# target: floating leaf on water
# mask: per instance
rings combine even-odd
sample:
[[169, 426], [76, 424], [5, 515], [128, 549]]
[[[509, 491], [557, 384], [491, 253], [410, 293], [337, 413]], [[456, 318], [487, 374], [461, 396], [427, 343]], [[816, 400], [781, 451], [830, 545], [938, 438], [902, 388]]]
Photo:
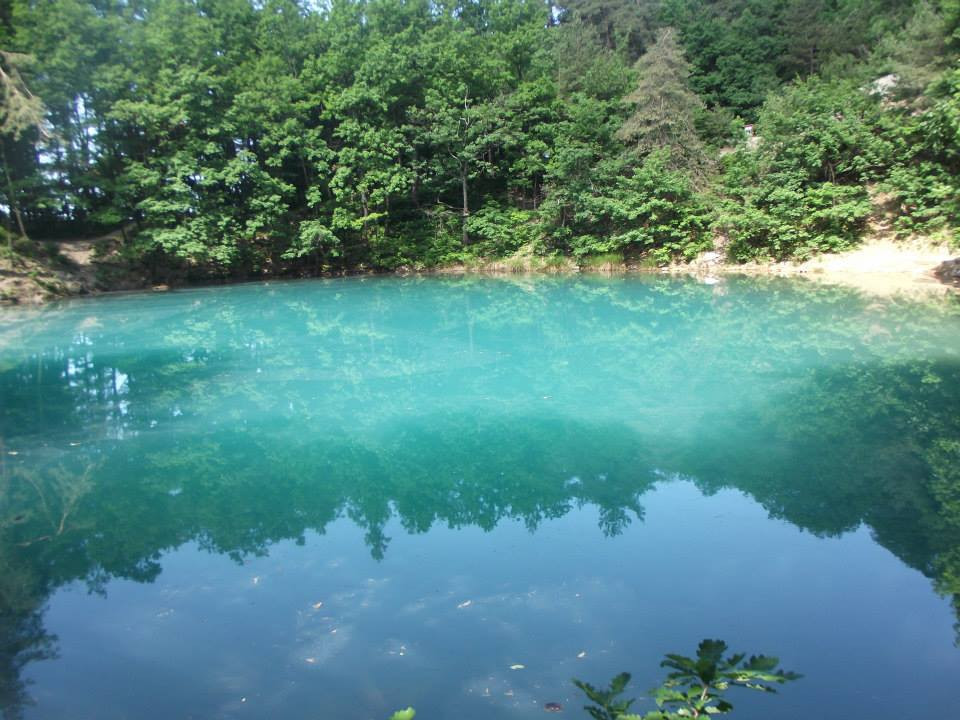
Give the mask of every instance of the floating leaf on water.
[[462, 609], [468, 607], [472, 604], [472, 600], [467, 600], [457, 605], [457, 609]]
[[520, 670], [525, 669], [525, 665], [521, 664], [514, 664], [510, 666], [511, 671], [512, 670]]

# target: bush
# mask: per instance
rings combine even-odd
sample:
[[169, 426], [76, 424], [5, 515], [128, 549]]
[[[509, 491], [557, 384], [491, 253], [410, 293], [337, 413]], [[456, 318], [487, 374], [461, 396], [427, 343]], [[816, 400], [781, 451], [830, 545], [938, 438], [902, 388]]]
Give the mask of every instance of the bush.
[[481, 209], [468, 218], [467, 227], [472, 243], [469, 248], [472, 253], [484, 257], [504, 257], [517, 251], [522, 247], [534, 244], [540, 236], [541, 232], [535, 212], [502, 206], [494, 202], [486, 202]]
[[705, 208], [689, 177], [684, 172], [668, 169], [669, 154], [662, 151], [650, 154], [639, 166], [620, 175], [604, 192], [580, 198], [575, 215], [580, 233], [570, 233], [567, 242], [572, 253], [578, 260], [589, 256], [613, 253], [632, 254], [649, 253], [661, 265], [679, 257], [690, 259], [712, 245], [707, 230], [709, 224]]
[[722, 184], [725, 197], [714, 225], [730, 237], [729, 253], [735, 260], [806, 258], [814, 254], [845, 249], [856, 243], [872, 210], [865, 184], [884, 175], [894, 153], [894, 146], [884, 131], [887, 121], [877, 100], [849, 81], [812, 78], [792, 85], [769, 99], [760, 113], [759, 144], [752, 148], [745, 145], [725, 158]]
[[955, 239], [960, 240], [960, 113], [960, 67], [947, 73], [931, 90], [931, 94], [938, 98], [931, 108], [921, 115], [906, 117], [892, 134], [901, 148], [901, 156], [884, 182], [884, 189], [894, 195], [900, 204], [896, 228], [902, 233], [928, 233], [946, 230], [951, 231]]

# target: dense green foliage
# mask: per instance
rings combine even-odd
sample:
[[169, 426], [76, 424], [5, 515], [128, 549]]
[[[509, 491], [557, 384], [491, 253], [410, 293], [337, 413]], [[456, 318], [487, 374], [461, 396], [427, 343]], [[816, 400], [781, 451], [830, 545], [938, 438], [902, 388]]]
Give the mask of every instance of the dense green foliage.
[[[572, 0], [561, 6], [535, 0], [334, 0], [327, 5], [294, 0], [5, 0], [0, 8], [0, 162], [0, 219], [10, 232], [39, 238], [123, 230], [122, 256], [159, 276], [244, 276], [423, 266], [516, 253], [647, 256], [657, 262], [691, 256], [720, 239], [736, 259], [799, 256], [846, 247], [859, 240], [882, 194], [900, 232], [953, 232], [960, 203], [960, 88], [958, 11], [956, 0]], [[758, 137], [746, 142], [743, 124], [755, 123]]]

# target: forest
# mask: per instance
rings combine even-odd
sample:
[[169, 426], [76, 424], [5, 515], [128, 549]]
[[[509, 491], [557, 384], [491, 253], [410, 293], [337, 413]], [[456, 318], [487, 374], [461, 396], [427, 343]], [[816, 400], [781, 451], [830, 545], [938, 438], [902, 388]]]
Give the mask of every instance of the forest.
[[153, 277], [240, 278], [425, 268], [521, 255], [581, 263], [614, 256], [654, 267], [719, 247], [732, 261], [797, 259], [854, 246], [881, 214], [896, 234], [932, 236], [956, 242], [960, 196], [960, 0], [566, 0], [327, 0], [3, 0], [0, 4], [0, 222], [7, 253], [32, 252], [43, 239], [115, 235], [117, 256]]

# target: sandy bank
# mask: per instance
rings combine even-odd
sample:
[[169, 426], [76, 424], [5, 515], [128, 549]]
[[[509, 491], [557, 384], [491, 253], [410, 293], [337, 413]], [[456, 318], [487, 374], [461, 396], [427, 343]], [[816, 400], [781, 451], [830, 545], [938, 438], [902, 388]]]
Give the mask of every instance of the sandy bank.
[[889, 239], [876, 239], [866, 241], [855, 249], [840, 253], [819, 256], [804, 262], [730, 264], [723, 261], [717, 253], [705, 253], [689, 264], [672, 266], [663, 271], [673, 274], [694, 274], [700, 276], [739, 274], [802, 276], [825, 283], [849, 286], [874, 295], [923, 294], [952, 292], [954, 287], [941, 281], [934, 273], [940, 265], [956, 256], [945, 243], [939, 244], [924, 240], [900, 241], [895, 242]]

